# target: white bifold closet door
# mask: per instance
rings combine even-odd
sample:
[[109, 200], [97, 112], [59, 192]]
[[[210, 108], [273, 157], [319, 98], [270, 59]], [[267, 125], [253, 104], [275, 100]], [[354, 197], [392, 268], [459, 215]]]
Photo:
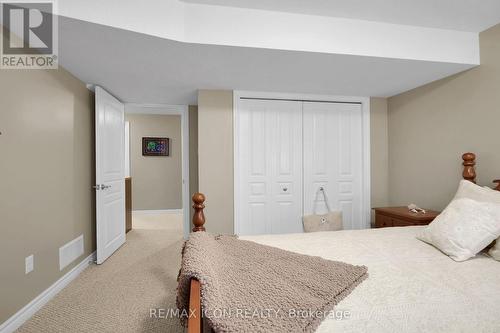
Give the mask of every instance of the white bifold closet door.
[[316, 213], [325, 213], [326, 209], [323, 196], [319, 194], [319, 187], [325, 187], [331, 209], [341, 210], [343, 214], [344, 229], [360, 229], [365, 227], [363, 223], [362, 188], [363, 171], [362, 138], [362, 105], [355, 103], [335, 103], [303, 102], [303, 126], [304, 144], [303, 148], [304, 160], [304, 215], [312, 214], [314, 205], [316, 205]]
[[238, 126], [238, 142], [239, 196], [237, 204], [238, 234], [243, 235], [302, 232], [302, 202], [303, 198], [302, 179], [303, 166], [302, 149], [302, 103], [290, 101], [243, 99], [239, 103]]

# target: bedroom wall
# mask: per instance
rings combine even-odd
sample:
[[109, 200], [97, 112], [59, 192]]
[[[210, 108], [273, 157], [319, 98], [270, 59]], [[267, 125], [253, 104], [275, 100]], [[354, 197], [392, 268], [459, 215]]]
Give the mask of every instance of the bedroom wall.
[[[190, 183], [189, 181], [190, 201], [193, 194], [199, 191], [198, 176], [198, 105], [190, 105], [188, 109], [189, 117], [189, 155], [190, 175], [189, 174]], [[191, 222], [194, 213], [194, 209], [190, 208], [190, 220]]]
[[233, 92], [225, 90], [200, 90], [198, 94], [198, 128], [199, 190], [207, 196], [205, 214], [207, 221], [206, 227], [208, 231], [215, 233], [233, 233], [233, 129]]
[[[206, 228], [210, 231], [224, 233], [233, 233], [233, 188], [234, 184], [233, 179], [233, 96], [232, 91], [200, 90], [198, 97], [199, 190], [208, 197], [207, 206], [205, 211], [207, 220]], [[371, 98], [371, 147], [372, 153], [371, 164], [372, 207], [388, 205], [388, 149], [387, 120], [387, 98]]]
[[[132, 199], [133, 210], [155, 210], [182, 209], [182, 176], [181, 115], [125, 114], [125, 120], [130, 122], [130, 168], [132, 180]], [[168, 137], [170, 141], [170, 156], [142, 156], [142, 137]]]
[[477, 163], [478, 183], [482, 185], [492, 185], [491, 180], [500, 178], [500, 161], [499, 138], [500, 108], [500, 24], [481, 33], [480, 40], [481, 66], [388, 99], [389, 147], [389, 184], [390, 202], [394, 205], [403, 205], [413, 202], [421, 206], [441, 210], [449, 203], [457, 188], [458, 182], [461, 178], [461, 154], [470, 151], [477, 153]]
[[[0, 324], [27, 304], [95, 250], [95, 209], [93, 185], [95, 180], [94, 171], [94, 97], [84, 84], [60, 67], [56, 70], [2, 70], [0, 77], [0, 200]], [[60, 272], [59, 268], [59, 248], [80, 235], [84, 235], [84, 254]], [[25, 275], [25, 257], [34, 254], [34, 271]]]
[[[388, 205], [388, 133], [388, 107], [386, 98], [371, 98], [370, 103], [370, 117], [371, 127], [370, 131], [371, 141], [371, 207], [382, 207]], [[374, 222], [374, 214], [372, 214], [372, 222]]]

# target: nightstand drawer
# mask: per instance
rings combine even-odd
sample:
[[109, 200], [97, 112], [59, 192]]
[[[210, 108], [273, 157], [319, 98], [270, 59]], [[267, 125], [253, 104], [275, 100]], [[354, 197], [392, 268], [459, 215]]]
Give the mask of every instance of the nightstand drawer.
[[391, 227], [393, 226], [393, 222], [391, 217], [386, 216], [378, 214], [376, 216], [375, 226], [376, 228]]
[[432, 211], [428, 210], [426, 213], [420, 214], [409, 212], [407, 207], [385, 207], [381, 208], [375, 208], [375, 228], [394, 227], [404, 227], [409, 226], [428, 225], [440, 213], [436, 211]]
[[392, 226], [396, 227], [400, 227], [416, 225], [419, 223], [415, 221], [409, 221], [400, 219], [392, 218], [391, 217], [392, 222]]

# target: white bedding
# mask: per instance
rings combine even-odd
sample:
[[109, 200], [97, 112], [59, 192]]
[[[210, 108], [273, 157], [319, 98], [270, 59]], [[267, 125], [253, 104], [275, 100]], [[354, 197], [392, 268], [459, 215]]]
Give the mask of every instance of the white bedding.
[[326, 259], [343, 261], [348, 263], [368, 266], [369, 277], [336, 307], [336, 311], [349, 311], [350, 319], [325, 319], [316, 332], [500, 332], [500, 263], [482, 254], [465, 262], [455, 262], [435, 248], [415, 238], [421, 227], [403, 227], [376, 229], [278, 235], [243, 236], [239, 238], [303, 254], [320, 256]]

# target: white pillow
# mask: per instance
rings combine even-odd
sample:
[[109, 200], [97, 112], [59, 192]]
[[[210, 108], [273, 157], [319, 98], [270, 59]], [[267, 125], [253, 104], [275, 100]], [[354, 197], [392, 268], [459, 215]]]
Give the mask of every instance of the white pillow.
[[[494, 246], [491, 247], [488, 253], [491, 257], [498, 261], [500, 261], [500, 236], [495, 242]], [[491, 202], [495, 202], [500, 203], [500, 191], [494, 190], [488, 187], [484, 187], [487, 191], [487, 198], [485, 198], [491, 201]]]
[[466, 198], [459, 198], [453, 200], [439, 216], [416, 237], [421, 240], [433, 245], [456, 261], [464, 261], [474, 256], [487, 246], [500, 235], [500, 204], [488, 202], [481, 202]]
[[[483, 202], [489, 202], [496, 203], [500, 204], [500, 192], [492, 189], [488, 187], [481, 187], [469, 181], [463, 180], [460, 183], [459, 188], [455, 196], [455, 199], [460, 198], [467, 198], [478, 201]], [[488, 254], [496, 260], [500, 261], [500, 236], [496, 241], [493, 247], [489, 250]]]
[[460, 180], [459, 187], [455, 196], [454, 199], [464, 198], [468, 198], [476, 201], [483, 202], [488, 202], [500, 204], [500, 192], [487, 187], [482, 187], [471, 182], [466, 180]]

